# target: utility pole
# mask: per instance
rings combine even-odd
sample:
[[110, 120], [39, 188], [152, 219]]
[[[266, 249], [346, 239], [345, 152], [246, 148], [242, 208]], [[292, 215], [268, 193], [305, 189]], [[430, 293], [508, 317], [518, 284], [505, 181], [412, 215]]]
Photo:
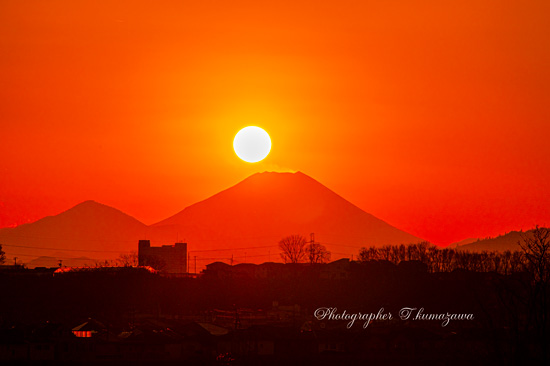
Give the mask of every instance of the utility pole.
[[16, 261], [18, 257], [14, 257], [14, 266], [17, 266], [17, 262]]

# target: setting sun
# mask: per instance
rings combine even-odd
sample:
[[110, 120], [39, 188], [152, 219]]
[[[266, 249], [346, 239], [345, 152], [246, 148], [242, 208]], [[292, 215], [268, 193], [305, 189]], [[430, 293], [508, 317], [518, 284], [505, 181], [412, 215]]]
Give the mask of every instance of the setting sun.
[[238, 157], [244, 161], [251, 163], [255, 163], [264, 159], [269, 153], [271, 149], [271, 140], [267, 132], [259, 127], [253, 126], [249, 126], [240, 130], [236, 135], [233, 142], [234, 150]]

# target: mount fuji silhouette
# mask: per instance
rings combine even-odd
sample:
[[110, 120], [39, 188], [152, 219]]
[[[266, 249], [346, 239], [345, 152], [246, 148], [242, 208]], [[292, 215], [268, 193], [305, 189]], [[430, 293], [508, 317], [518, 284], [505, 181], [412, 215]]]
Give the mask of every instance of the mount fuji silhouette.
[[[317, 240], [359, 248], [363, 246], [419, 242], [420, 239], [398, 229], [360, 209], [312, 178], [300, 172], [294, 173], [283, 173], [265, 172], [252, 175], [236, 185], [209, 198], [188, 207], [176, 214], [151, 226], [157, 228], [173, 228], [188, 238], [204, 242], [204, 247], [225, 246], [221, 244], [236, 244], [240, 246], [276, 244], [282, 237], [292, 234], [308, 235], [315, 232]], [[217, 242], [214, 246], [207, 241]]]
[[[150, 239], [153, 244], [172, 244], [177, 241], [188, 241], [191, 259], [196, 254], [200, 261], [229, 259], [234, 254], [237, 262], [262, 262], [270, 260], [279, 260], [277, 244], [283, 237], [294, 234], [304, 235], [309, 241], [310, 233], [315, 233], [315, 240], [325, 245], [332, 253], [332, 259], [357, 255], [361, 247], [418, 242], [422, 240], [396, 228], [357, 207], [312, 178], [300, 172], [294, 173], [263, 172], [252, 175], [234, 186], [218, 193], [205, 200], [189, 206], [178, 213], [149, 227], [120, 211], [92, 201], [86, 201], [63, 213], [14, 228], [0, 229], [0, 243], [38, 247], [67, 248], [80, 251], [79, 255], [107, 258], [117, 257], [116, 252], [137, 250], [137, 239]], [[12, 248], [4, 247], [8, 255]], [[16, 248], [19, 253], [24, 248]], [[44, 251], [36, 255], [44, 255]]]

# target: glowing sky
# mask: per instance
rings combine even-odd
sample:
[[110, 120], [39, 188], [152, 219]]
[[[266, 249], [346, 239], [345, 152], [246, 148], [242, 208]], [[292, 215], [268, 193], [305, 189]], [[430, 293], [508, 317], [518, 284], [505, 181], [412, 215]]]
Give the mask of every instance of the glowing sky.
[[[436, 1], [197, 1], [48, 1], [4, 0], [0, 4], [0, 227], [16, 225], [60, 212], [84, 200], [93, 199], [119, 209], [150, 225], [261, 170], [303, 171], [368, 212], [408, 232], [436, 243], [447, 243], [467, 237], [487, 236], [550, 222], [549, 164], [550, 108], [550, 1], [469, 0], [458, 2]], [[232, 140], [238, 130], [249, 125], [257, 125], [269, 132], [273, 143], [270, 155], [259, 164], [245, 164], [233, 154]]]

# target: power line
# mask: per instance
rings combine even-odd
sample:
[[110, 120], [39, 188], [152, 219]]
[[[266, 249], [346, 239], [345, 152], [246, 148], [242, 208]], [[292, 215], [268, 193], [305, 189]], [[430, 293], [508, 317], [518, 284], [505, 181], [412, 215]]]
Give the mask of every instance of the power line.
[[25, 248], [29, 249], [46, 250], [58, 250], [63, 251], [84, 252], [88, 252], [109, 253], [130, 253], [127, 251], [120, 251], [98, 250], [91, 250], [77, 249], [59, 248], [37, 247], [28, 246], [14, 245], [6, 244], [2, 244], [2, 246], [10, 247]]
[[95, 260], [99, 260], [95, 258], [79, 258], [71, 257], [61, 256], [41, 255], [43, 256], [37, 255], [26, 254], [16, 253], [8, 253], [7, 252], [8, 256], [14, 257], [13, 256], [23, 257], [38, 258], [44, 257], [51, 258], [58, 258], [72, 260], [80, 260], [84, 261]]
[[[45, 250], [73, 251], [74, 252], [86, 252], [109, 253], [128, 253], [132, 251], [120, 251], [98, 250], [72, 249], [66, 248], [37, 247], [31, 246], [16, 245], [6, 244], [1, 244], [4, 246], [9, 247], [24, 248], [28, 249]], [[279, 247], [275, 245], [269, 246], [246, 247], [234, 248], [217, 249], [201, 250], [190, 250], [189, 252], [195, 253], [204, 252], [214, 252], [233, 251], [237, 250], [260, 249]]]
[[6, 253], [7, 255], [5, 256], [19, 256], [34, 257], [38, 257], [35, 255], [24, 254], [16, 253]]
[[197, 238], [193, 239], [196, 241], [205, 242], [215, 242], [225, 240], [241, 240], [262, 239], [273, 239], [279, 241], [281, 237], [279, 236], [271, 235], [267, 235], [265, 236], [259, 236], [239, 237], [220, 237], [216, 239], [201, 239]]
[[72, 241], [76, 240], [81, 241], [88, 241], [107, 242], [135, 242], [135, 240], [116, 240], [94, 239], [87, 239], [83, 238], [75, 239], [71, 238], [55, 237], [34, 236], [30, 235], [11, 235], [10, 233], [9, 237], [12, 238], [12, 237], [19, 238], [43, 239], [48, 240], [59, 240]]
[[235, 248], [219, 249], [199, 250], [191, 250], [188, 252], [194, 252], [192, 253], [201, 252], [207, 252], [226, 251], [240, 250], [255, 249], [262, 249], [269, 248], [278, 247], [278, 245], [272, 245], [268, 246], [248, 247]]
[[[2, 245], [6, 247], [21, 248], [37, 250], [51, 250], [72, 252], [91, 253], [114, 253], [118, 254], [129, 253], [132, 251], [116, 251], [108, 250], [78, 249], [43, 247], [37, 247], [20, 245], [4, 244]], [[278, 245], [269, 245], [267, 246], [246, 247], [198, 250], [193, 250], [187, 253], [201, 253], [222, 252], [242, 250], [278, 248]], [[197, 257], [197, 261], [222, 260], [232, 260], [228, 257], [211, 257], [203, 258]], [[320, 244], [342, 247], [347, 247], [359, 250], [358, 246], [339, 244], [324, 242], [320, 242]], [[271, 253], [269, 254], [250, 255], [242, 256], [238, 256], [233, 258], [247, 258], [270, 257]], [[6, 253], [12, 256], [17, 255], [28, 257], [36, 257], [36, 255]], [[332, 254], [339, 255], [349, 256], [350, 253], [331, 252]], [[68, 257], [63, 257], [67, 259], [73, 259]], [[131, 241], [124, 241], [127, 242], [134, 242], [133, 240]]]
[[[124, 240], [116, 240], [94, 239], [78, 239], [58, 237], [52, 237], [32, 235], [9, 234], [9, 237], [22, 238], [40, 239], [53, 240], [60, 240], [71, 241], [75, 240], [84, 241], [110, 242], [134, 242], [135, 240], [126, 239]], [[264, 239], [268, 238], [273, 239], [280, 239], [280, 236], [270, 235], [265, 235], [263, 236], [235, 237], [223, 237], [216, 239], [197, 239], [196, 241], [204, 242], [208, 242], [224, 240], [241, 240], [260, 239]], [[148, 236], [152, 233], [144, 233], [144, 236]]]
[[330, 253], [333, 254], [340, 255], [349, 256], [354, 254], [347, 253], [333, 252]]
[[[231, 260], [231, 257], [216, 257], [204, 258], [196, 257], [197, 262], [198, 261], [215, 260]], [[269, 254], [263, 254], [259, 255], [254, 255], [240, 256], [232, 257], [235, 258], [242, 258], [261, 257], [266, 257], [271, 255]]]
[[319, 242], [320, 244], [327, 245], [342, 247], [347, 247], [351, 248], [360, 249], [361, 247], [362, 246], [353, 245], [349, 245], [339, 244], [324, 242]]

